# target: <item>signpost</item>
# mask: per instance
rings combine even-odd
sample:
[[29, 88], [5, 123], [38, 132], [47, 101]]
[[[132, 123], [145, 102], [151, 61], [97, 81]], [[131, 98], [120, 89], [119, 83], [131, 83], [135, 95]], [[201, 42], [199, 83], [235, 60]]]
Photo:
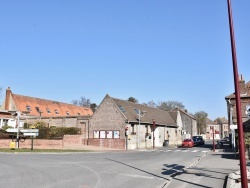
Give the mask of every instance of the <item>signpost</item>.
[[[32, 143], [31, 144], [31, 150], [33, 150], [33, 140], [34, 136], [38, 136], [39, 134], [39, 129], [25, 129], [13, 128], [9, 128], [5, 131], [11, 133], [17, 133], [17, 142], [19, 142], [19, 132], [23, 133], [24, 136], [31, 136]], [[18, 147], [19, 149], [19, 145], [18, 143]]]

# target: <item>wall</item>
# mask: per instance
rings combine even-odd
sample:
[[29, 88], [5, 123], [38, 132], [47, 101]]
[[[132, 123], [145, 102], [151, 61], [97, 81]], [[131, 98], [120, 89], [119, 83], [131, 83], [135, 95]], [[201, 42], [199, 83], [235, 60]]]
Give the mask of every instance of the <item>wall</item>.
[[112, 148], [119, 149], [125, 149], [125, 139], [88, 139], [88, 145], [90, 145], [99, 147], [103, 148], [102, 147]]

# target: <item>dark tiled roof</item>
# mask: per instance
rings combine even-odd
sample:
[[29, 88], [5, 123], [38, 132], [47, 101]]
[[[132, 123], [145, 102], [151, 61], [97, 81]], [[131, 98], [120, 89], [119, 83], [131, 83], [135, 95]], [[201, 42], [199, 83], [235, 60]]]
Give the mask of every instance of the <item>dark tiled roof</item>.
[[224, 124], [227, 124], [228, 122], [228, 121], [225, 117], [221, 118], [219, 118], [221, 117], [217, 118], [213, 121], [216, 122], [220, 123], [220, 122]]
[[[241, 94], [241, 97], [250, 97], [250, 81], [245, 84], [246, 93], [245, 94]], [[226, 99], [235, 98], [235, 93], [233, 93], [225, 97]]]
[[[80, 113], [80, 116], [91, 116], [93, 113], [91, 109], [71, 104], [68, 104], [60, 102], [42, 99], [31, 97], [21, 95], [13, 94], [12, 93], [12, 97], [18, 110], [21, 111], [29, 111], [29, 116], [38, 116], [41, 114], [37, 111], [36, 107], [39, 107], [40, 112], [42, 112], [41, 115], [43, 117], [68, 116], [79, 116]], [[27, 106], [29, 106], [31, 110], [32, 111], [27, 110]], [[47, 109], [49, 109], [51, 113], [47, 113]], [[55, 111], [55, 109], [58, 113], [57, 115]]]
[[206, 124], [213, 125], [217, 125], [217, 123], [208, 118], [206, 118]]
[[170, 116], [171, 116], [175, 123], [177, 123], [177, 111], [169, 111]]
[[168, 112], [151, 107], [145, 105], [134, 103], [124, 100], [114, 98], [110, 97], [113, 101], [121, 111], [129, 122], [138, 122], [139, 117], [135, 110], [136, 109], [141, 111], [142, 112], [146, 112], [142, 118], [141, 116], [141, 123], [148, 124], [152, 124], [153, 120], [155, 120], [155, 123], [158, 125], [163, 125], [168, 126], [177, 127], [176, 123], [174, 121], [171, 117]]

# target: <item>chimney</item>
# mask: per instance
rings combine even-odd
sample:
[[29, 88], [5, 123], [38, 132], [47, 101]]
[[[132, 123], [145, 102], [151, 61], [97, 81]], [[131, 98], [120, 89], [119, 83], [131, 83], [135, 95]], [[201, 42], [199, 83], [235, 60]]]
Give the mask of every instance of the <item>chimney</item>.
[[242, 74], [239, 76], [239, 84], [240, 94], [245, 94], [246, 92], [245, 81]]
[[12, 93], [10, 89], [10, 88], [9, 86], [6, 90], [5, 104], [5, 110], [11, 110], [9, 109], [10, 107], [10, 101]]

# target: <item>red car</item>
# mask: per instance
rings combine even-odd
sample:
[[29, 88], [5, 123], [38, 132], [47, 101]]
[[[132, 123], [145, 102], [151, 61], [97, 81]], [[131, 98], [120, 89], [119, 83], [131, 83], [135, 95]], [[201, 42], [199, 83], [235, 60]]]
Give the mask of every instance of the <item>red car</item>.
[[195, 145], [193, 140], [191, 139], [184, 139], [182, 143], [182, 147], [193, 147]]

